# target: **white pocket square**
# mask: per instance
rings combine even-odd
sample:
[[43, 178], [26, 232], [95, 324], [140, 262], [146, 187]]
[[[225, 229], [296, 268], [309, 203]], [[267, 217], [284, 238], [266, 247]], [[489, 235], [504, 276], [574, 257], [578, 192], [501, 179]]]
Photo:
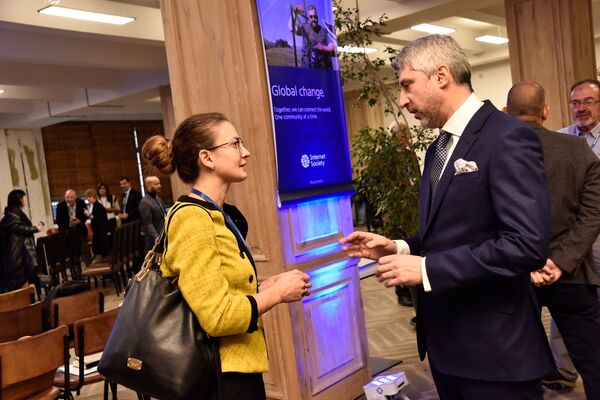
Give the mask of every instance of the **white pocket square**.
[[475, 161], [467, 161], [461, 158], [459, 158], [454, 162], [455, 174], [453, 175], [457, 175], [461, 174], [474, 172], [478, 171], [478, 167]]

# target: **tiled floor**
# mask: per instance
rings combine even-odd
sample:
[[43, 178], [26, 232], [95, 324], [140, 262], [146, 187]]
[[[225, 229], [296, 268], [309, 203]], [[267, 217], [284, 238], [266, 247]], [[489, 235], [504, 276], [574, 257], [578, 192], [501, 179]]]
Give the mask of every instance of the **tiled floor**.
[[[412, 308], [397, 305], [394, 289], [385, 289], [372, 277], [361, 280], [370, 356], [375, 357], [403, 360], [389, 371], [393, 372], [405, 371], [408, 378], [408, 385], [404, 392], [411, 400], [433, 400], [438, 398], [429, 370], [428, 362], [420, 362], [418, 358], [414, 328], [408, 323], [414, 314]], [[584, 399], [583, 388], [579, 379], [575, 390], [562, 392], [552, 391], [545, 391], [545, 400], [579, 400]], [[101, 399], [103, 395], [103, 384], [99, 383], [85, 387], [76, 399], [87, 400]], [[122, 300], [122, 296], [118, 298], [114, 293], [114, 289], [106, 288], [106, 310], [117, 307]], [[124, 400], [137, 399], [135, 393], [119, 385], [118, 392], [118, 397]], [[543, 316], [544, 323], [547, 328], [549, 321], [549, 317], [546, 311]]]

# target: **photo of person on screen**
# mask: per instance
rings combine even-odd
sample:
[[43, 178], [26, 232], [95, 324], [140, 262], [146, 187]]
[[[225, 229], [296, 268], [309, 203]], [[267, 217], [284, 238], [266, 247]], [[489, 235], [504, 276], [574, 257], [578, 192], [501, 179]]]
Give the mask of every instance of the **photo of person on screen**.
[[319, 18], [317, 10], [313, 4], [308, 6], [306, 14], [301, 6], [294, 7], [288, 26], [291, 31], [296, 35], [301, 36], [303, 40], [301, 62], [301, 66], [306, 68], [327, 69], [333, 69], [332, 58], [335, 57], [336, 50], [335, 35], [330, 33], [328, 27], [319, 24]]

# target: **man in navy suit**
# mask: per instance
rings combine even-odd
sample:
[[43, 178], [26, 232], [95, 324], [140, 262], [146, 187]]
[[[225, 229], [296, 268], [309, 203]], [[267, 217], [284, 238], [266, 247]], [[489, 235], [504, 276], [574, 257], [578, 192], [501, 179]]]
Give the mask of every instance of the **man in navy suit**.
[[355, 232], [341, 240], [349, 256], [375, 259], [380, 262], [375, 276], [388, 287], [399, 285], [417, 285], [417, 333], [420, 359], [428, 353], [431, 371], [441, 399], [542, 399], [541, 377], [553, 370], [552, 361], [530, 279], [530, 272], [541, 268], [547, 259], [549, 248], [549, 203], [540, 141], [527, 125], [497, 110], [489, 101], [481, 102], [472, 91], [470, 66], [463, 51], [451, 36], [431, 35], [413, 41], [403, 48], [396, 60], [400, 81], [400, 105], [406, 108], [427, 128], [440, 128], [440, 135], [427, 151], [420, 189], [420, 228], [417, 236], [395, 241], [368, 232]]

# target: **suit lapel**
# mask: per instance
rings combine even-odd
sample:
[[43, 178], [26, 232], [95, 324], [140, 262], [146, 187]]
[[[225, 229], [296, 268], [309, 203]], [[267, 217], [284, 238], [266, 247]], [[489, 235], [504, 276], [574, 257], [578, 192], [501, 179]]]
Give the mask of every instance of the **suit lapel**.
[[455, 170], [454, 163], [458, 158], [464, 158], [478, 138], [477, 134], [483, 126], [483, 124], [495, 109], [487, 99], [483, 105], [475, 114], [467, 125], [458, 142], [442, 174], [436, 190], [435, 196], [431, 199], [431, 192], [430, 177], [426, 179], [427, 186], [424, 188], [427, 193], [429, 207], [425, 221], [425, 227], [422, 231], [421, 237], [424, 238], [441, 204], [447, 190], [454, 177]]

